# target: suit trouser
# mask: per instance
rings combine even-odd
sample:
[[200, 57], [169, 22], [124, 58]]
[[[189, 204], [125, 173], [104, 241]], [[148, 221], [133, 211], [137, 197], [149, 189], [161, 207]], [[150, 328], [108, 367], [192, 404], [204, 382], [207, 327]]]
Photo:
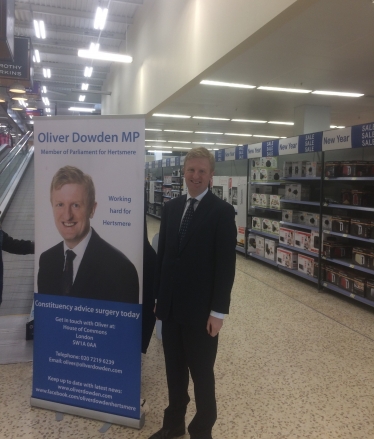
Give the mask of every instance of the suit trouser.
[[196, 407], [196, 413], [188, 428], [191, 438], [210, 439], [212, 428], [217, 418], [217, 411], [215, 395], [214, 365], [218, 346], [218, 336], [212, 337], [207, 333], [206, 325], [194, 326], [181, 324], [171, 319], [162, 322], [162, 335], [169, 395], [169, 405], [165, 411], [164, 415], [163, 428], [169, 429], [180, 424], [184, 419], [187, 407], [190, 400], [188, 393], [189, 370], [193, 381]]

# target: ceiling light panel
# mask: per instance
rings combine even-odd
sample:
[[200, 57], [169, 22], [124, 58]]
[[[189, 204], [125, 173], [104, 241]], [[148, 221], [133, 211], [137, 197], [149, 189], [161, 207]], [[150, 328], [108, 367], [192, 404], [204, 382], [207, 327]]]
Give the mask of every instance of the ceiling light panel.
[[360, 97], [364, 96], [364, 94], [356, 93], [345, 92], [327, 91], [315, 90], [317, 91], [313, 91], [312, 94], [326, 95], [333, 96], [352, 97]]
[[294, 123], [292, 122], [288, 122], [274, 121], [270, 121], [267, 123], [272, 124], [277, 124], [290, 125], [294, 125]]
[[95, 110], [94, 108], [80, 107], [69, 107], [68, 109], [69, 111], [82, 112], [94, 112]]
[[175, 132], [186, 133], [193, 133], [193, 131], [179, 130], [162, 130], [165, 132], [170, 132], [177, 133]]
[[94, 67], [90, 67], [86, 66], [84, 72], [84, 76], [86, 77], [90, 77], [92, 76], [93, 68]]
[[200, 84], [207, 85], [218, 86], [229, 87], [238, 88], [242, 88], [251, 89], [256, 88], [256, 86], [245, 84], [231, 83], [227, 82], [215, 81], [208, 80], [204, 80], [200, 82]]
[[225, 118], [208, 117], [204, 116], [193, 116], [193, 119], [197, 119], [214, 120], [224, 121], [228, 121], [231, 119]]
[[79, 98], [80, 103], [81, 102], [85, 101], [86, 96], [84, 95], [80, 95]]
[[305, 93], [305, 94], [313, 92], [311, 91], [313, 90], [300, 89], [288, 88], [274, 87], [264, 86], [260, 86], [256, 88], [260, 90], [277, 91], [295, 93]]
[[81, 89], [84, 90], [88, 90], [89, 84], [87, 83], [82, 83]]
[[255, 120], [239, 119], [232, 119], [230, 120], [234, 122], [251, 123], [267, 123], [267, 121], [263, 120]]
[[155, 113], [151, 116], [161, 117], [165, 117], [182, 118], [191, 118], [191, 116], [185, 115], [169, 114]]
[[217, 135], [221, 135], [224, 133], [220, 132], [207, 132], [195, 131], [195, 134], [204, 134]]
[[225, 135], [236, 136], [241, 136], [250, 137], [253, 135], [251, 134], [247, 134], [231, 133], [224, 133]]
[[103, 30], [105, 26], [106, 21], [108, 12], [108, 9], [106, 8], [97, 7], [97, 8], [94, 21], [94, 29], [96, 29]]
[[133, 59], [131, 56], [127, 55], [107, 52], [95, 51], [91, 50], [79, 49], [78, 52], [78, 57], [93, 59], [112, 62], [131, 63]]

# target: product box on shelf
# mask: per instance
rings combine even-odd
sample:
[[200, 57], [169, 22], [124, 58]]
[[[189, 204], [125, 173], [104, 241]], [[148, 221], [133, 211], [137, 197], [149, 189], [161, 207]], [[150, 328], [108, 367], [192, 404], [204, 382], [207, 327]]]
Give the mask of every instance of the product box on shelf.
[[337, 161], [333, 162], [326, 162], [325, 165], [325, 177], [330, 178], [336, 178], [341, 176], [341, 162]]
[[328, 265], [326, 265], [325, 268], [325, 278], [326, 282], [333, 284], [337, 286], [339, 285], [339, 280], [340, 278], [339, 273], [340, 273], [338, 268], [334, 266]]
[[270, 196], [272, 195], [266, 194], [258, 194], [260, 198], [260, 206], [266, 208], [268, 208], [270, 203]]
[[366, 279], [364, 276], [362, 276], [355, 274], [353, 277], [353, 293], [362, 297], [366, 296], [365, 295]]
[[374, 301], [374, 279], [368, 279], [366, 283], [366, 288], [365, 297], [369, 300]]
[[272, 220], [271, 223], [271, 233], [276, 234], [274, 235], [279, 235], [280, 223], [280, 222], [276, 220]]
[[363, 238], [374, 239], [374, 220], [368, 219], [351, 218], [350, 223], [350, 233], [351, 235]]
[[264, 254], [266, 259], [275, 260], [276, 252], [276, 250], [278, 246], [278, 242], [270, 239], [265, 239], [265, 250]]
[[265, 238], [257, 235], [256, 238], [256, 247], [255, 251], [256, 255], [263, 257], [264, 257], [265, 245]]
[[283, 165], [283, 174], [284, 178], [288, 178], [292, 177], [292, 162], [290, 161], [285, 161]]
[[354, 283], [353, 274], [349, 271], [345, 271], [340, 269], [339, 272], [339, 279], [338, 286], [343, 289], [352, 293], [353, 293], [353, 287]]
[[339, 242], [324, 241], [323, 244], [323, 255], [327, 258], [331, 259], [350, 258], [352, 255], [352, 246], [346, 244], [338, 243]]
[[281, 247], [277, 247], [277, 263], [280, 265], [290, 269], [297, 269], [298, 257], [298, 253]]
[[252, 168], [251, 173], [251, 180], [254, 181], [260, 180], [260, 169], [262, 168], [259, 168], [255, 167], [257, 168]]
[[260, 160], [260, 165], [261, 167], [270, 168], [277, 168], [278, 161], [277, 159], [279, 158], [275, 157], [261, 157]]
[[348, 234], [349, 234], [350, 228], [350, 219], [349, 217], [337, 216], [333, 216], [332, 219], [332, 231], [337, 233]]
[[307, 162], [299, 161], [293, 161], [292, 164], [292, 177], [295, 178], [305, 177], [305, 163]]
[[305, 211], [300, 211], [299, 220], [298, 218], [298, 223], [301, 224], [306, 225], [307, 223], [307, 219], [309, 212]]
[[306, 161], [305, 164], [305, 176], [308, 177], [320, 177], [321, 175], [321, 164], [320, 162], [310, 161]]
[[368, 162], [362, 161], [349, 161], [345, 162], [341, 162], [341, 175], [344, 177], [363, 177], [368, 176], [369, 172], [369, 166]]
[[305, 219], [305, 224], [312, 227], [318, 227], [319, 225], [319, 214], [315, 213], [312, 213], [308, 212]]
[[247, 252], [250, 253], [255, 252], [256, 248], [256, 236], [257, 235], [249, 233], [247, 239]]
[[282, 209], [282, 221], [292, 223], [296, 223], [294, 224], [300, 223], [300, 216], [302, 213], [301, 211], [286, 209]]
[[262, 218], [258, 217], [252, 217], [252, 229], [260, 231], [262, 230]]
[[254, 158], [252, 159], [251, 160], [251, 164], [252, 168], [260, 168], [261, 166], [261, 158]]
[[272, 209], [280, 210], [280, 201], [282, 197], [281, 195], [270, 195], [269, 200], [269, 207]]
[[293, 229], [289, 229], [284, 227], [280, 227], [279, 230], [279, 242], [289, 246], [294, 246], [294, 242], [295, 230]]
[[305, 185], [299, 184], [289, 184], [285, 185], [285, 199], [293, 200], [298, 201], [308, 201], [310, 197], [310, 187]]
[[282, 174], [280, 170], [279, 169], [265, 168], [260, 168], [259, 171], [259, 176], [257, 173], [257, 180], [260, 180], [264, 182], [273, 181], [278, 181], [282, 178]]
[[373, 207], [374, 205], [374, 193], [371, 191], [367, 191], [361, 190], [363, 191], [357, 190], [353, 190], [351, 191], [352, 195], [352, 203], [350, 203], [354, 206], [365, 207]]
[[262, 218], [262, 231], [266, 233], [272, 233], [272, 219]]
[[319, 246], [320, 242], [319, 237], [319, 231], [313, 230], [312, 229], [311, 234], [310, 246], [309, 250], [314, 253], [318, 253], [319, 251]]
[[252, 193], [251, 198], [251, 205], [257, 206], [261, 206], [261, 198], [259, 193]]
[[313, 277], [314, 276], [315, 268], [315, 258], [304, 255], [299, 253], [298, 256], [298, 271]]
[[330, 215], [323, 215], [322, 218], [322, 226], [323, 230], [327, 230], [331, 231], [332, 229], [332, 218], [334, 218]]
[[167, 197], [171, 197], [172, 193], [171, 190], [172, 189], [168, 187], [164, 187], [163, 190], [163, 195]]
[[373, 266], [373, 253], [371, 249], [358, 247], [353, 247], [352, 252], [352, 259], [354, 264], [357, 265], [367, 268], [372, 268]]
[[295, 230], [294, 237], [294, 246], [297, 248], [305, 250], [309, 250], [310, 248], [311, 233], [310, 232]]

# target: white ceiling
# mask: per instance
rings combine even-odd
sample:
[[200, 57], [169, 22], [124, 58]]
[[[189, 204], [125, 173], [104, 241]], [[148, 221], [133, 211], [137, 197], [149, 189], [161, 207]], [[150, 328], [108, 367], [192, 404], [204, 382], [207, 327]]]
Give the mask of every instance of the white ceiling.
[[[295, 107], [306, 105], [327, 106], [331, 108], [331, 124], [347, 126], [374, 121], [374, 5], [372, 0], [316, 0], [297, 17], [291, 17], [285, 25], [269, 30], [260, 38], [251, 38], [202, 75], [196, 81], [156, 108], [154, 112], [226, 118], [272, 120], [293, 122]], [[34, 47], [40, 50], [42, 62], [35, 67], [35, 77], [48, 87], [50, 101], [57, 107], [57, 114], [67, 114], [67, 108], [73, 104], [78, 104], [78, 93], [70, 90], [79, 87], [83, 81], [90, 83], [90, 90], [101, 91], [110, 63], [94, 62], [94, 75], [88, 80], [82, 76], [86, 63], [77, 57], [77, 49], [97, 40], [100, 32], [93, 30], [92, 22], [98, 1], [82, 0], [16, 0], [16, 34], [30, 36]], [[146, 121], [147, 128], [255, 134], [291, 137], [294, 133], [294, 127], [285, 125], [257, 124], [189, 119], [180, 119], [153, 117], [149, 114]], [[117, 51], [138, 9], [142, 7], [143, 0], [110, 0], [107, 26], [100, 36], [101, 50]], [[365, 93], [363, 98], [337, 97], [264, 91], [255, 89], [238, 89], [200, 85], [200, 79], [204, 79], [258, 85]], [[146, 132], [146, 139], [153, 140], [225, 143], [239, 144], [260, 142], [267, 138], [188, 133]], [[32, 18], [45, 20], [48, 38], [44, 41], [35, 39]], [[53, 77], [45, 83], [41, 74], [42, 67], [51, 67]], [[86, 103], [100, 104], [100, 94], [87, 93]], [[223, 148], [215, 144], [212, 148]]]

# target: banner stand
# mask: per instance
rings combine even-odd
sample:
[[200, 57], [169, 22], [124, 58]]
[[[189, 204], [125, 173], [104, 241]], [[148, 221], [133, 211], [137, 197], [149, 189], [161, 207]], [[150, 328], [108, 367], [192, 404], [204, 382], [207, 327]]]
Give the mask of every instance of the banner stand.
[[37, 398], [31, 397], [30, 402], [30, 406], [50, 410], [67, 414], [79, 416], [114, 424], [121, 425], [137, 429], [141, 429], [145, 423], [145, 414], [141, 413], [140, 419], [136, 419], [117, 415], [98, 411], [91, 410], [59, 403], [44, 400]]

